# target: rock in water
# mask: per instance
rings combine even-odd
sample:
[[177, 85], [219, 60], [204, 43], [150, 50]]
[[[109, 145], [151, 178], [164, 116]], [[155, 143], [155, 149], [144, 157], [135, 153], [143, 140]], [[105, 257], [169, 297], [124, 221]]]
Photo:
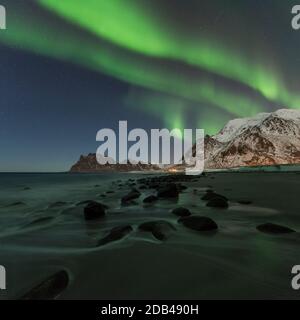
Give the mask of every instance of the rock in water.
[[224, 199], [224, 197], [220, 197], [218, 196], [216, 197], [215, 197], [208, 201], [208, 203], [206, 204], [208, 207], [223, 208], [228, 208], [228, 204], [227, 200]]
[[280, 234], [291, 233], [296, 232], [296, 231], [287, 227], [271, 223], [267, 223], [265, 224], [264, 224], [257, 226], [257, 230], [261, 231], [262, 232], [270, 234]]
[[85, 220], [93, 220], [97, 219], [102, 218], [105, 216], [105, 209], [108, 208], [104, 205], [100, 203], [93, 201], [91, 201], [84, 209], [84, 214]]
[[151, 203], [159, 199], [157, 198], [159, 197], [152, 195], [151, 195], [147, 197], [143, 200], [143, 203]]
[[217, 224], [211, 219], [207, 217], [199, 216], [191, 216], [189, 217], [183, 217], [178, 220], [178, 222], [182, 223], [184, 226], [190, 229], [198, 231], [210, 231], [217, 230], [218, 228]]
[[250, 200], [241, 200], [237, 201], [238, 203], [244, 205], [248, 205], [252, 204], [252, 201]]
[[217, 198], [222, 198], [227, 201], [229, 200], [224, 196], [219, 194], [218, 194], [211, 190], [207, 190], [206, 194], [200, 199], [207, 201], [214, 199], [213, 198], [219, 197]]
[[69, 277], [67, 272], [63, 270], [62, 270], [51, 276], [35, 287], [23, 296], [22, 295], [21, 300], [45, 300], [54, 299], [58, 297], [67, 287], [69, 283]]
[[148, 232], [151, 232], [155, 238], [161, 241], [165, 240], [170, 236], [172, 232], [176, 230], [174, 226], [168, 222], [166, 221], [160, 220], [162, 221], [154, 221], [146, 222], [140, 225], [139, 228], [140, 230]]
[[165, 186], [161, 187], [159, 187], [157, 194], [158, 197], [161, 198], [177, 198], [179, 194], [179, 192], [176, 184], [174, 183], [170, 183]]
[[177, 185], [178, 190], [181, 191], [187, 190], [189, 188], [187, 186], [183, 185], [180, 183]]
[[185, 217], [190, 216], [191, 214], [190, 210], [189, 210], [186, 208], [182, 207], [178, 207], [178, 208], [173, 209], [171, 212], [176, 215], [178, 216]]
[[99, 241], [97, 245], [97, 246], [101, 246], [109, 243], [112, 242], [120, 240], [126, 236], [128, 234], [133, 231], [132, 227], [129, 225], [125, 225], [127, 226], [121, 226], [113, 228], [107, 236], [100, 240]]
[[123, 197], [122, 196], [121, 203], [123, 204], [127, 204], [127, 203], [140, 197], [141, 193], [136, 189], [132, 189], [128, 194]]

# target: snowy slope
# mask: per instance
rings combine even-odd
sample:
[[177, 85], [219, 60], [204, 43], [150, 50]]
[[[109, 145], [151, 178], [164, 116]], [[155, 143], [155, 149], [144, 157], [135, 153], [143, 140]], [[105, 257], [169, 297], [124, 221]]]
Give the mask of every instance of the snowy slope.
[[244, 166], [271, 165], [282, 164], [291, 164], [300, 163], [300, 110], [281, 109], [273, 113], [261, 113], [254, 117], [248, 118], [231, 120], [219, 133], [211, 137], [206, 136], [205, 143], [205, 164], [206, 168], [226, 168]]

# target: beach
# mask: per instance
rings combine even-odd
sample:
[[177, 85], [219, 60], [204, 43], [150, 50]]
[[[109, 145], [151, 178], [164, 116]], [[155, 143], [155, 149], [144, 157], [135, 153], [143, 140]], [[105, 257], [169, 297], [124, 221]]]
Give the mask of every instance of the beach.
[[[292, 267], [300, 263], [300, 209], [297, 190], [300, 186], [299, 174], [295, 172], [217, 172], [188, 178], [184, 175], [134, 173], [72, 174], [68, 173], [30, 174], [0, 174], [0, 265], [5, 266], [7, 274], [7, 290], [0, 292], [0, 299], [15, 299], [30, 298], [30, 293], [46, 279], [62, 271], [67, 275], [60, 291], [45, 298], [67, 299], [299, 299], [300, 294], [291, 287]], [[189, 209], [191, 216], [207, 217], [216, 223], [217, 229], [209, 231], [198, 231], [186, 226], [182, 218], [171, 211], [178, 207]], [[149, 196], [157, 194], [157, 184], [169, 185], [171, 182], [181, 186], [177, 197], [160, 197], [148, 203], [142, 201]], [[209, 190], [228, 198], [228, 208], [208, 207], [203, 197]], [[105, 205], [105, 216], [98, 219], [85, 220], [85, 208], [91, 201]], [[284, 233], [261, 232], [257, 227], [268, 223], [287, 227], [296, 232]], [[133, 190], [138, 191], [140, 195], [125, 203], [121, 199]], [[158, 233], [143, 226], [147, 222], [160, 222]], [[35, 299], [46, 297], [35, 294]]]

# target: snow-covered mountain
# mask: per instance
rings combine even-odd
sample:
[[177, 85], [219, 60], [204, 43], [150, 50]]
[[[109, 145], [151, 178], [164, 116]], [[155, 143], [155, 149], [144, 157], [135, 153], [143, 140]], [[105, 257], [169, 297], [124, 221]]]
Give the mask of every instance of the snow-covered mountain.
[[205, 136], [205, 168], [228, 168], [244, 166], [276, 165], [279, 164], [291, 164], [300, 163], [300, 110], [282, 109], [272, 113], [261, 113], [256, 116], [251, 118], [237, 119], [229, 121], [219, 133], [213, 136]]

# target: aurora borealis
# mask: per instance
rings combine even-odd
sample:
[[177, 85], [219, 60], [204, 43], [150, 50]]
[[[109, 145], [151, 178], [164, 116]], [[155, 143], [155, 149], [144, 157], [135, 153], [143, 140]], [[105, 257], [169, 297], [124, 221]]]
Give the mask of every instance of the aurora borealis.
[[86, 0], [66, 0], [62, 1], [52, 0], [40, 0], [40, 3], [74, 23], [111, 42], [126, 49], [138, 52], [145, 55], [181, 61], [190, 65], [196, 66], [224, 77], [238, 81], [261, 93], [266, 98], [286, 104], [292, 104], [299, 101], [299, 97], [294, 97], [284, 88], [284, 84], [274, 70], [270, 69], [258, 61], [247, 59], [234, 50], [219, 44], [215, 38], [208, 39], [204, 36], [196, 39], [188, 36], [179, 37], [169, 31], [164, 24], [152, 14], [147, 13], [146, 9], [139, 8], [138, 1], [115, 0], [111, 1], [99, 0], [91, 0], [87, 4]]
[[[7, 7], [8, 17], [8, 29], [0, 34], [0, 50], [12, 50], [32, 59], [45, 59], [89, 74], [94, 73], [105, 81], [119, 81], [122, 85], [111, 94], [118, 96], [120, 112], [128, 115], [129, 121], [131, 116], [137, 126], [149, 128], [163, 126], [170, 128], [204, 128], [208, 134], [214, 134], [231, 118], [252, 116], [257, 113], [282, 108], [300, 108], [300, 92], [297, 79], [300, 62], [297, 56], [300, 37], [290, 26], [292, 1], [266, 0], [262, 1], [220, 0], [209, 1], [191, 0], [184, 1], [174, 0], [65, 0], [61, 1], [55, 0], [15, 1], [0, 1]], [[112, 126], [111, 122], [122, 120], [110, 114], [107, 126]], [[107, 97], [97, 108], [105, 112]], [[55, 94], [49, 92], [54, 106], [56, 103]], [[135, 117], [137, 112], [141, 115], [139, 119], [143, 119], [140, 124]], [[77, 107], [67, 106], [73, 109], [74, 114], [78, 113]], [[64, 99], [64, 93], [56, 99]]]

